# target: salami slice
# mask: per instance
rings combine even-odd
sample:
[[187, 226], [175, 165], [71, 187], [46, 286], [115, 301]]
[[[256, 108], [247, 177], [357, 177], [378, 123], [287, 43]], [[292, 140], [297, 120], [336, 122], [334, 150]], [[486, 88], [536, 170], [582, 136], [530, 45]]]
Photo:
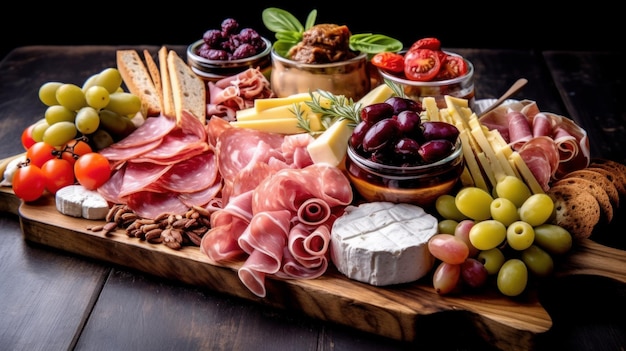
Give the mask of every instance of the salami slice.
[[123, 139], [111, 145], [110, 147], [121, 149], [124, 148], [133, 148], [142, 145], [161, 139], [176, 127], [176, 121], [161, 115], [156, 117], [147, 117], [144, 123]]
[[216, 162], [215, 155], [212, 151], [207, 151], [190, 158], [176, 163], [174, 167], [169, 168], [167, 172], [159, 179], [160, 187], [168, 191], [183, 193], [191, 193], [200, 191], [210, 187], [215, 184], [218, 176], [218, 170]]
[[178, 198], [178, 194], [172, 193], [161, 193], [155, 192], [143, 191], [141, 192], [137, 192], [129, 195], [127, 203], [138, 216], [145, 218], [156, 218], [163, 214], [183, 215], [190, 209]]

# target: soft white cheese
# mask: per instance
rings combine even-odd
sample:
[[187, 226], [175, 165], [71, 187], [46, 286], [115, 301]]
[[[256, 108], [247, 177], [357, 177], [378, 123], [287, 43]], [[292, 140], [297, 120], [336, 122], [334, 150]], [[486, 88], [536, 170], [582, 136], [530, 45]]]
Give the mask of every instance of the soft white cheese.
[[80, 185], [70, 185], [58, 190], [55, 195], [55, 201], [57, 210], [62, 213], [69, 216], [96, 220], [105, 218], [109, 210], [109, 207], [107, 202], [97, 191], [89, 190]]
[[339, 271], [348, 278], [378, 286], [397, 284], [415, 281], [426, 275], [433, 268], [434, 258], [427, 248], [427, 241], [438, 232], [438, 222], [435, 217], [425, 212], [421, 207], [410, 204], [396, 204], [388, 202], [372, 202], [348, 207], [345, 213], [335, 221], [332, 227], [330, 253], [332, 261]]

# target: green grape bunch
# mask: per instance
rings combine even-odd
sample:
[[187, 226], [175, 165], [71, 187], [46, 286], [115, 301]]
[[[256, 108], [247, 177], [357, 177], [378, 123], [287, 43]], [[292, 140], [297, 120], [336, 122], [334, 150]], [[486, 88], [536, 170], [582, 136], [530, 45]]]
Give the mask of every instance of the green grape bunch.
[[552, 223], [555, 206], [551, 198], [545, 193], [532, 193], [526, 184], [520, 179], [514, 176], [507, 176], [497, 182], [493, 195], [478, 187], [467, 187], [460, 189], [455, 195], [445, 194], [436, 199], [435, 207], [440, 217], [439, 234], [429, 241], [429, 250], [441, 263], [437, 267], [433, 276], [433, 285], [437, 292], [443, 295], [461, 291], [462, 286], [474, 288], [482, 287], [492, 276], [498, 290], [504, 295], [513, 297], [522, 294], [527, 288], [531, 279], [542, 279], [552, 275], [554, 268], [554, 259], [566, 253], [572, 248], [573, 236], [564, 228]]
[[55, 147], [60, 147], [75, 138], [81, 136], [87, 137], [96, 151], [122, 139], [136, 129], [136, 124], [132, 120], [141, 108], [141, 99], [137, 96], [122, 89], [123, 80], [118, 68], [107, 68], [87, 78], [81, 87], [75, 84], [52, 81], [42, 84], [38, 92], [39, 100], [47, 107], [43, 118], [37, 125], [37, 132], [33, 134], [34, 141], [43, 141]]

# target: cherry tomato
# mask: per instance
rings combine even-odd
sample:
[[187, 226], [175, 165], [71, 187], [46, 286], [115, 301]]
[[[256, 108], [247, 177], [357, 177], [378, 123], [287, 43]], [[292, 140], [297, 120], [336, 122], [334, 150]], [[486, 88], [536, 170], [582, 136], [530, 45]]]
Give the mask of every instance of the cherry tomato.
[[414, 50], [411, 50], [406, 53], [404, 57], [404, 72], [406, 77], [411, 80], [418, 81], [430, 81], [436, 76], [440, 69], [441, 65], [438, 53], [429, 49], [418, 49]]
[[371, 63], [375, 66], [383, 70], [395, 73], [402, 73], [404, 70], [404, 59], [403, 55], [397, 53], [389, 52], [382, 52], [374, 55], [371, 60]]
[[45, 184], [46, 190], [54, 195], [60, 189], [66, 186], [73, 184], [75, 180], [73, 166], [71, 163], [66, 160], [61, 158], [53, 158], [53, 159], [46, 161], [41, 168], [42, 171], [45, 177]]
[[409, 49], [409, 51], [419, 49], [429, 49], [435, 51], [439, 51], [441, 48], [441, 43], [439, 39], [432, 37], [426, 37], [428, 38], [424, 38], [420, 39], [413, 43]]
[[53, 146], [46, 143], [42, 141], [34, 143], [31, 147], [29, 147], [26, 153], [26, 157], [29, 159], [31, 164], [36, 166], [40, 168], [45, 162], [55, 157], [54, 152], [56, 150]]
[[74, 164], [74, 174], [79, 183], [89, 190], [95, 190], [106, 182], [110, 178], [111, 172], [110, 166], [108, 160], [100, 154], [96, 152], [90, 152], [79, 157]]
[[446, 55], [444, 60], [442, 62], [440, 70], [437, 75], [435, 79], [438, 80], [446, 80], [451, 79], [465, 75], [467, 73], [468, 69], [467, 63], [465, 61], [462, 57], [451, 55]]
[[21, 142], [25, 150], [27, 150], [36, 142], [33, 138], [32, 135], [32, 131], [35, 126], [35, 124], [33, 124], [24, 129], [22, 133], [21, 138]]
[[41, 169], [37, 166], [28, 163], [24, 165], [20, 165], [15, 172], [12, 181], [12, 189], [16, 196], [27, 202], [34, 201], [40, 198], [43, 194], [45, 190], [45, 177]]
[[67, 143], [61, 150], [61, 157], [66, 160], [72, 165], [75, 163], [76, 159], [83, 155], [87, 153], [93, 152], [91, 147], [84, 139], [78, 138], [80, 139], [74, 139]]

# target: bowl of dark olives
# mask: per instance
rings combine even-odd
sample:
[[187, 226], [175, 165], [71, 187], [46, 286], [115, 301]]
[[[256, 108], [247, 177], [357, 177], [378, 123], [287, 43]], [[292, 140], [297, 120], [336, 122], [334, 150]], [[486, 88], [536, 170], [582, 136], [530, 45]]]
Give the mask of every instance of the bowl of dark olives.
[[422, 120], [421, 114], [423, 110], [421, 104], [415, 100], [394, 96], [381, 103], [365, 106], [361, 111], [361, 120], [356, 126], [349, 140], [345, 165], [347, 174], [358, 193], [367, 201], [385, 201], [397, 203], [410, 203], [425, 207], [432, 206], [438, 196], [451, 192], [458, 183], [464, 167], [464, 161], [458, 128], [446, 122]]

